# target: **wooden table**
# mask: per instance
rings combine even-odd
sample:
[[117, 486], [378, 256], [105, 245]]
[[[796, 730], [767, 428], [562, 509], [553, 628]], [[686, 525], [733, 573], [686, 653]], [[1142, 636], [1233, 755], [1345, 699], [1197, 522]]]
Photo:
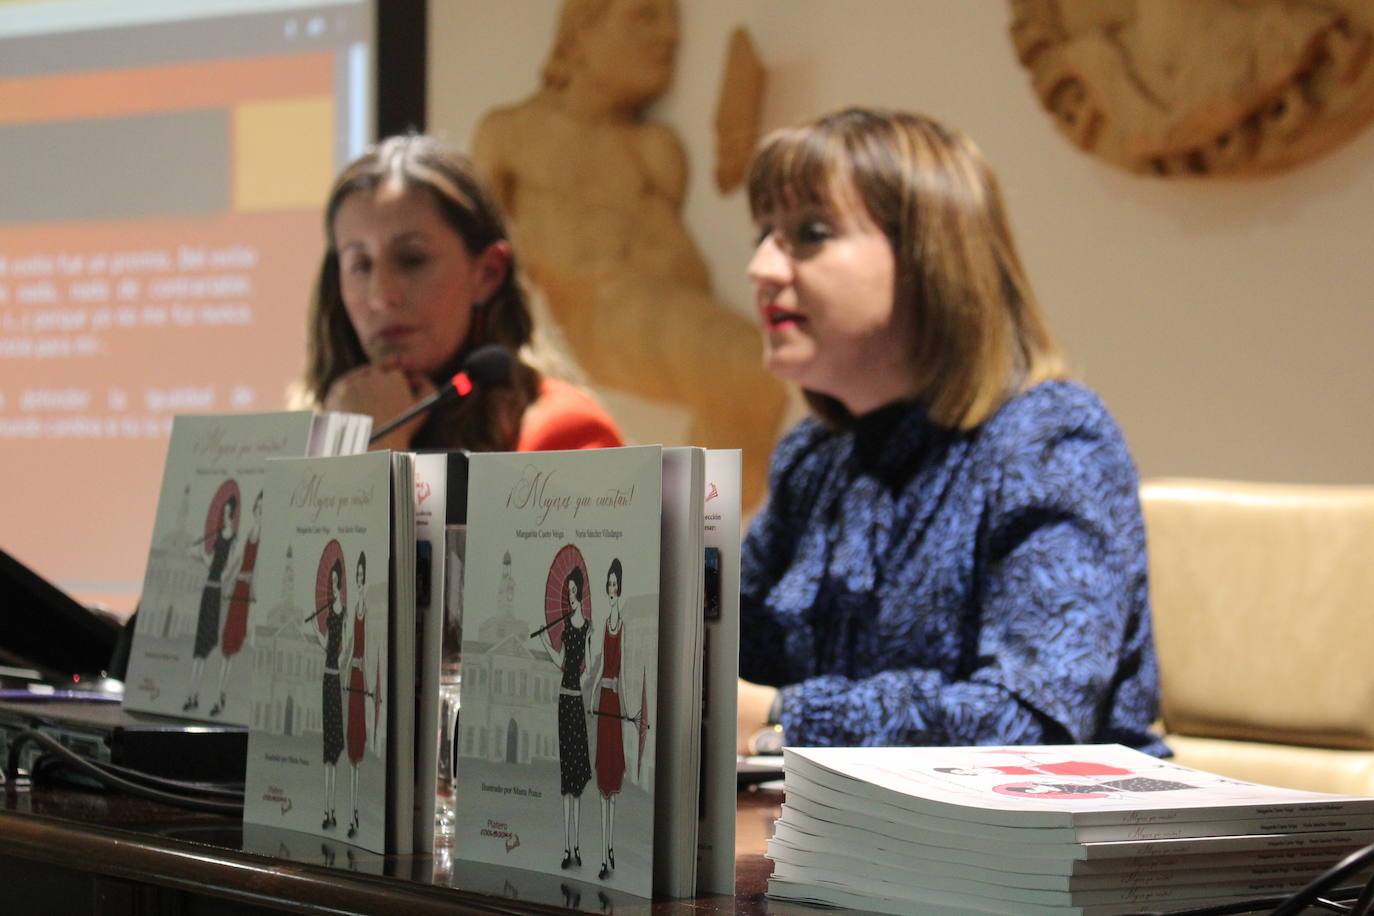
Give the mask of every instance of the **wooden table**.
[[234, 818], [189, 812], [152, 802], [69, 788], [40, 787], [30, 791], [4, 792], [0, 808], [0, 913], [123, 916], [130, 914], [233, 916], [252, 913], [365, 914], [423, 916], [428, 914], [557, 912], [569, 909], [627, 914], [782, 913], [800, 909], [765, 900], [763, 894], [770, 865], [763, 854], [782, 795], [772, 791], [740, 791], [737, 812], [737, 895], [654, 902], [624, 895], [613, 896], [594, 885], [513, 869], [455, 862], [443, 847], [433, 855], [381, 856], [308, 835], [246, 826]]

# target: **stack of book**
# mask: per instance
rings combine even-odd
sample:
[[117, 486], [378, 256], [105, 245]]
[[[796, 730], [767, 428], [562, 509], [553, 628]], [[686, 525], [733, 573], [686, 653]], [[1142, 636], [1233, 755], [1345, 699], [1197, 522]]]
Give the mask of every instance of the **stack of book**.
[[1207, 906], [1292, 893], [1357, 848], [1374, 841], [1374, 798], [1329, 795], [1246, 783], [1182, 767], [1115, 745], [1018, 747], [785, 749], [785, 803], [768, 851], [775, 864], [768, 891], [771, 897], [879, 912], [1113, 914]]

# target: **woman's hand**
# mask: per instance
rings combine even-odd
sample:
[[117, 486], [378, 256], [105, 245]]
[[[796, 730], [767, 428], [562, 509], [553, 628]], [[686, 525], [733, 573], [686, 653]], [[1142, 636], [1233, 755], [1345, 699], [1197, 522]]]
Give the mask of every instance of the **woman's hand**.
[[[371, 416], [375, 427], [385, 423], [413, 405], [416, 401], [433, 393], [435, 389], [430, 380], [421, 374], [407, 372], [396, 360], [383, 363], [360, 365], [342, 376], [332, 384], [324, 400], [324, 409], [365, 414]], [[370, 445], [372, 450], [385, 449], [408, 450], [413, 437], [425, 420], [423, 413]]]
[[737, 754], [747, 756], [753, 753], [750, 739], [766, 726], [772, 706], [777, 694], [777, 688], [761, 685], [740, 679], [738, 683], [737, 706]]

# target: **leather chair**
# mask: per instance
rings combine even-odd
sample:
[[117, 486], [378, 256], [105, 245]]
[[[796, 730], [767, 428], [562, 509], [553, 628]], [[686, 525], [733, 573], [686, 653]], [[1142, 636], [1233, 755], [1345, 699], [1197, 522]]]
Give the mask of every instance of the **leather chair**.
[[1167, 479], [1146, 482], [1141, 491], [1148, 537], [1153, 618], [1162, 685], [1162, 722], [1167, 741], [1181, 764], [1245, 780], [1336, 793], [1374, 795], [1374, 486], [1291, 485]]

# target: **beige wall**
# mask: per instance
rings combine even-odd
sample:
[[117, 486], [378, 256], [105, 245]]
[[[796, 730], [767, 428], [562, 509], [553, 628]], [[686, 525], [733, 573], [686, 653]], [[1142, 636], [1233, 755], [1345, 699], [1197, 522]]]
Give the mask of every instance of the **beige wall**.
[[[743, 276], [752, 234], [741, 194], [723, 197], [714, 190], [711, 121], [727, 35], [738, 24], [749, 26], [771, 75], [764, 116], [770, 127], [851, 103], [914, 108], [957, 124], [976, 139], [1001, 175], [1028, 270], [1052, 323], [1085, 380], [1099, 391], [1122, 423], [1144, 475], [1182, 474], [1315, 482], [1374, 482], [1374, 425], [1369, 415], [1374, 396], [1374, 129], [1318, 162], [1274, 179], [1165, 183], [1123, 174], [1076, 151], [1053, 128], [1030, 91], [1007, 38], [1008, 5], [990, 0], [681, 0], [682, 36], [676, 87], [654, 112], [682, 133], [693, 168], [686, 219], [711, 263], [720, 293], [746, 309], [749, 295]], [[556, 0], [431, 0], [430, 128], [463, 146], [482, 111], [520, 98], [533, 89], [552, 34]]]

